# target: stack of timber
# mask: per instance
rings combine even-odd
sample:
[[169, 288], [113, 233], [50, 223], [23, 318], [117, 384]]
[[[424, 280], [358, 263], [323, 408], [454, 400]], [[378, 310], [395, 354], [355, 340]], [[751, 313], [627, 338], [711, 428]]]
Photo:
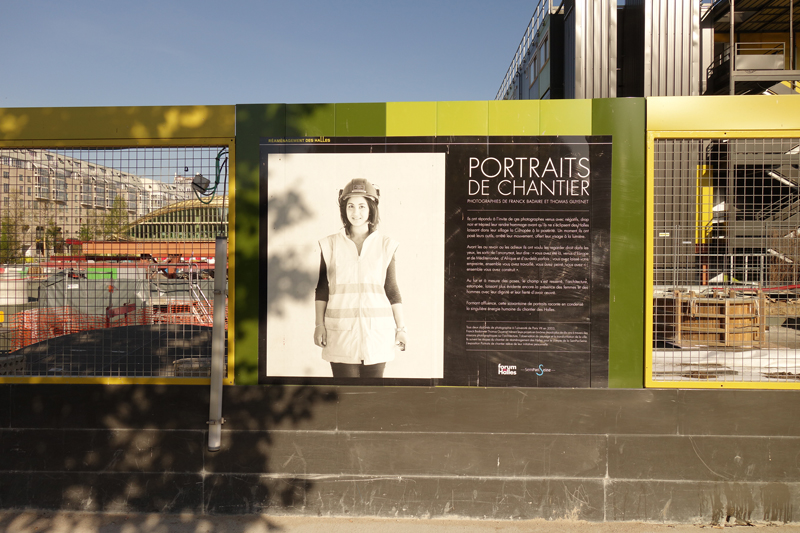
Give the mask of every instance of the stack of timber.
[[768, 326], [775, 326], [783, 324], [788, 319], [793, 319], [796, 321], [800, 314], [800, 300], [794, 290], [775, 293], [775, 292], [769, 294], [766, 299], [766, 318]]

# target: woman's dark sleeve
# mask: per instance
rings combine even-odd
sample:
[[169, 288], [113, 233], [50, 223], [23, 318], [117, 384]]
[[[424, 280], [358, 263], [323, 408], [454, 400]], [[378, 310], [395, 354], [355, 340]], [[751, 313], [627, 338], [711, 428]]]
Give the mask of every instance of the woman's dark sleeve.
[[320, 266], [318, 283], [315, 292], [315, 301], [329, 301], [329, 286], [327, 276], [327, 266], [321, 253], [320, 258]]
[[396, 269], [395, 258], [394, 255], [387, 269], [385, 284], [384, 286], [387, 297], [392, 305], [403, 303], [397, 282], [396, 275]]

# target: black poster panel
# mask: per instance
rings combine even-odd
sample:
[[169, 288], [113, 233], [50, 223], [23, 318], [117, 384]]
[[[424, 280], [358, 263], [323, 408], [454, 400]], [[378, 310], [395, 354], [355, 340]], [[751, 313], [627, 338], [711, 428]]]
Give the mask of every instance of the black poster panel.
[[[262, 296], [259, 382], [469, 386], [572, 387], [606, 386], [608, 362], [608, 304], [611, 146], [609, 137], [452, 137], [444, 138], [371, 138], [263, 139], [261, 147], [261, 220]], [[380, 188], [380, 231], [399, 243], [395, 261], [409, 346], [386, 363], [383, 377], [336, 378], [313, 338], [315, 291], [319, 281], [320, 241], [342, 230], [336, 193], [353, 178], [364, 178]]]
[[445, 383], [450, 385], [587, 387], [607, 385], [608, 345], [608, 306], [611, 151], [610, 137], [507, 138], [491, 137], [482, 139], [453, 138], [448, 145], [447, 188], [445, 346]]

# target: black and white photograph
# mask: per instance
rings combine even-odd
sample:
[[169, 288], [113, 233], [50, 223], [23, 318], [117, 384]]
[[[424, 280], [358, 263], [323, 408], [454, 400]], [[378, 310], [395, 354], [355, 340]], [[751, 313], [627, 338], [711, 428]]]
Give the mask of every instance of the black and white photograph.
[[330, 152], [331, 144], [301, 145], [263, 143], [261, 156], [262, 184], [266, 181], [267, 202], [266, 255], [266, 334], [260, 376], [262, 382], [275, 378], [328, 378], [347, 381], [385, 379], [431, 380], [443, 377], [444, 233], [445, 153], [352, 153]]

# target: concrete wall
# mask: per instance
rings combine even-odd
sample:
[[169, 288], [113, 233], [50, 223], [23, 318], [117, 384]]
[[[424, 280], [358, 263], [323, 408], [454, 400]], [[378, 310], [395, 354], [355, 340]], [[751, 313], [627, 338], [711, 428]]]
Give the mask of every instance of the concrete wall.
[[195, 386], [1, 385], [0, 400], [0, 508], [22, 508], [156, 512], [233, 513], [262, 512], [277, 514], [404, 517], [458, 516], [501, 519], [570, 518], [594, 521], [652, 521], [708, 523], [731, 521], [798, 521], [800, 470], [795, 457], [800, 443], [799, 391], [574, 390], [323, 387], [229, 387], [225, 390], [222, 452], [205, 451], [208, 388]]

